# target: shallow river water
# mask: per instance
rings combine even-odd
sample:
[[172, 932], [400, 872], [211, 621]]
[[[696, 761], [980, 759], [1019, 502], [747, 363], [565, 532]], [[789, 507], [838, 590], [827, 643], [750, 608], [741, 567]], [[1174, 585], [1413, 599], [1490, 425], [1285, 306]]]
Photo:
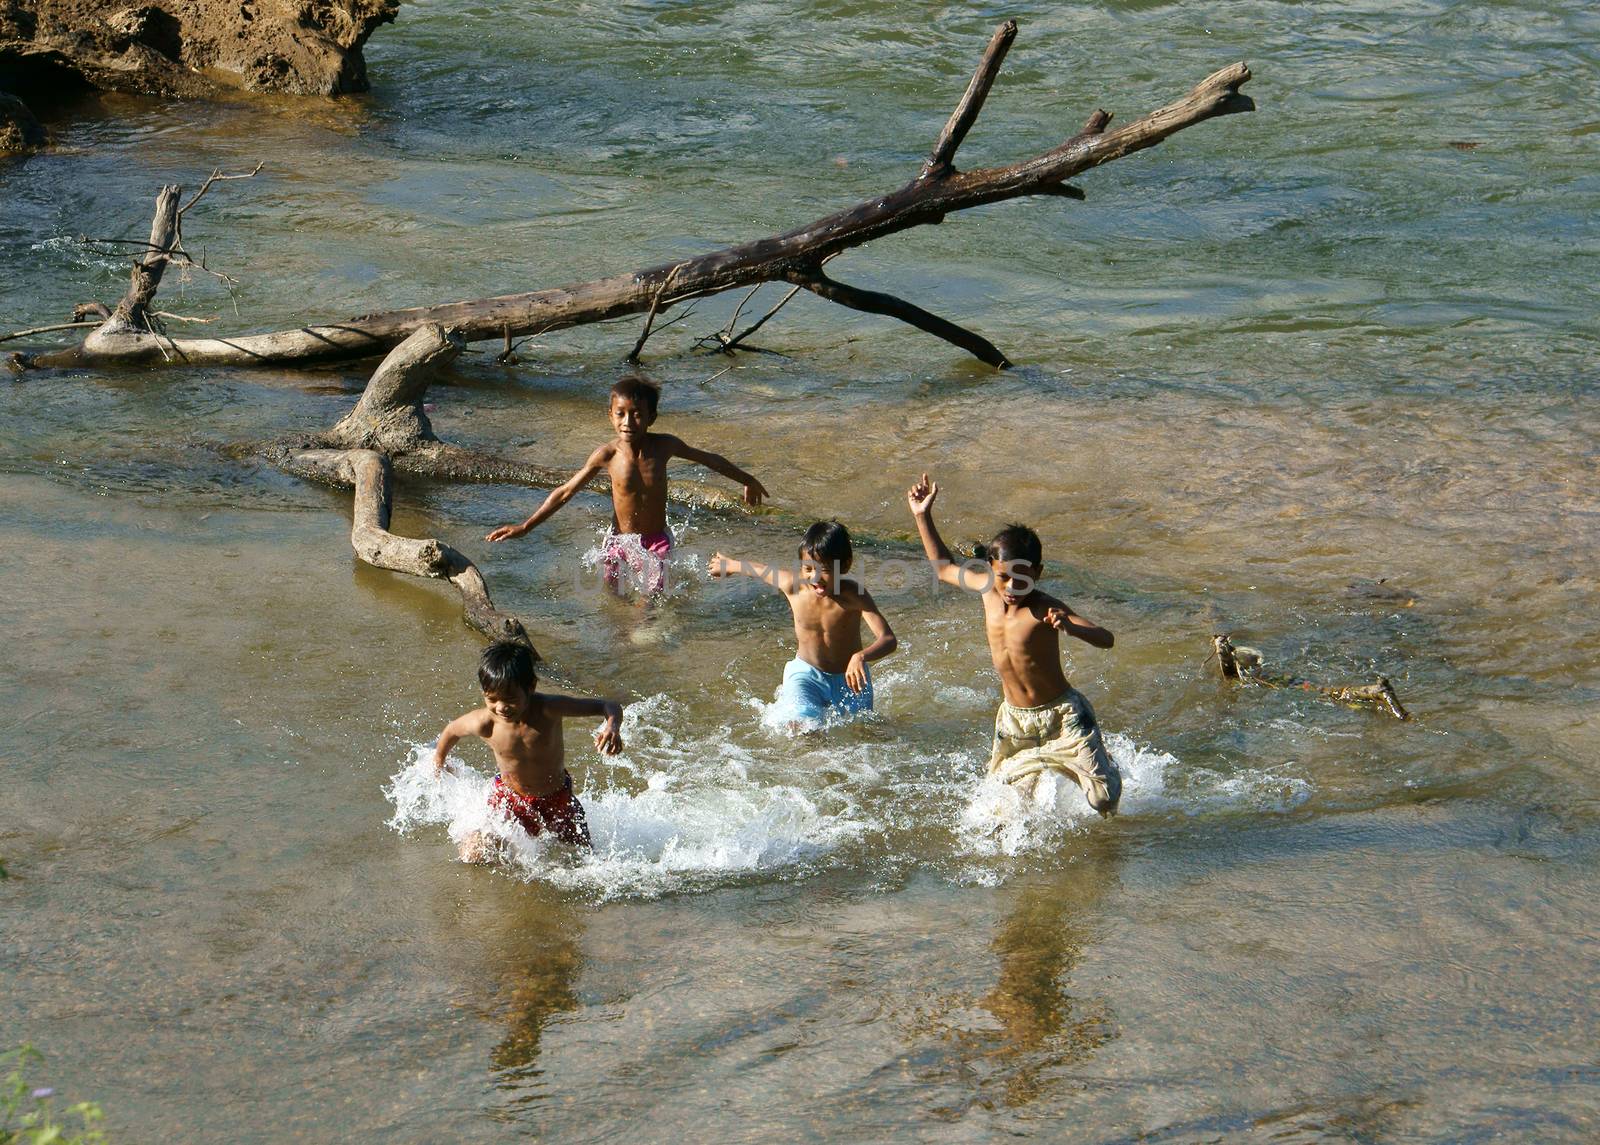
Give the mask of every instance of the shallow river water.
[[[602, 761], [573, 728], [568, 749], [598, 845], [585, 863], [533, 848], [490, 870], [456, 864], [448, 832], [472, 814], [491, 764], [481, 744], [459, 751], [476, 775], [434, 786], [416, 765], [443, 722], [474, 705], [478, 645], [449, 589], [355, 563], [347, 497], [235, 458], [224, 446], [330, 424], [354, 403], [365, 373], [169, 370], [0, 375], [0, 618], [0, 1043], [43, 1050], [42, 1081], [103, 1104], [118, 1141], [757, 1140], [1592, 1140], [1600, 1130], [1599, 494], [1600, 17], [1575, 4], [989, 6], [413, 3], [369, 45], [370, 97], [184, 105], [111, 97], [67, 112], [51, 153], [0, 163], [0, 327], [37, 326], [121, 289], [125, 267], [78, 237], [143, 237], [155, 188], [266, 162], [260, 177], [215, 188], [185, 227], [191, 247], [240, 280], [234, 298], [204, 275], [163, 287], [164, 303], [234, 331], [580, 280], [759, 236], [899, 185], [925, 155], [996, 21], [1014, 14], [1022, 31], [962, 160], [996, 164], [1048, 149], [1100, 105], [1129, 121], [1236, 58], [1250, 60], [1258, 112], [1206, 123], [1078, 180], [1089, 199], [1011, 202], [871, 245], [829, 265], [836, 278], [900, 294], [984, 332], [1019, 363], [1001, 375], [906, 327], [798, 298], [737, 359], [694, 353], [695, 338], [728, 322], [736, 298], [713, 299], [650, 341], [644, 370], [665, 387], [660, 427], [752, 468], [787, 516], [680, 515], [683, 551], [786, 559], [808, 519], [846, 521], [902, 648], [879, 667], [876, 717], [810, 740], [762, 724], [793, 639], [783, 601], [754, 583], [710, 582], [684, 557], [668, 600], [649, 613], [603, 594], [585, 563], [610, 509], [587, 493], [526, 539], [491, 548], [482, 534], [538, 504], [538, 490], [401, 482], [395, 530], [458, 545], [536, 637], [553, 688], [629, 698], [626, 753]], [[1021, 519], [1043, 535], [1049, 587], [1117, 634], [1113, 651], [1072, 648], [1072, 677], [1094, 702], [1129, 781], [1120, 817], [1022, 816], [981, 779], [997, 692], [975, 603], [913, 577], [904, 490], [925, 469], [941, 480], [940, 525], [961, 542]], [[429, 398], [442, 437], [573, 468], [608, 435], [602, 399], [638, 329], [634, 321], [544, 336], [511, 368], [471, 354]], [[1224, 687], [1204, 657], [1223, 630], [1295, 675], [1335, 684], [1388, 675], [1415, 718], [1404, 723], [1295, 692]]]

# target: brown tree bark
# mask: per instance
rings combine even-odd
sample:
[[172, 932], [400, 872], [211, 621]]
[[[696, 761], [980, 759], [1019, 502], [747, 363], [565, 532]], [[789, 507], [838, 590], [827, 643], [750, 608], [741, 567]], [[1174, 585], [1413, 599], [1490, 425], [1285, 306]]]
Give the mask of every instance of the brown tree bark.
[[1054, 149], [1012, 165], [961, 172], [953, 166], [954, 155], [979, 112], [1016, 32], [1014, 21], [999, 27], [966, 91], [919, 174], [903, 187], [787, 232], [681, 261], [572, 285], [483, 299], [392, 311], [266, 333], [226, 337], [176, 339], [108, 323], [74, 348], [22, 359], [24, 365], [65, 366], [101, 363], [174, 363], [232, 365], [302, 365], [363, 358], [386, 353], [421, 325], [438, 322], [468, 342], [535, 334], [646, 312], [653, 314], [681, 301], [767, 281], [789, 281], [845, 306], [900, 318], [1001, 368], [1009, 364], [1005, 355], [984, 338], [890, 295], [858, 289], [825, 277], [821, 265], [837, 253], [910, 228], [940, 222], [950, 213], [1025, 196], [1083, 197], [1063, 180], [1157, 143], [1178, 131], [1213, 117], [1254, 109], [1238, 88], [1251, 78], [1246, 64], [1237, 63], [1213, 73], [1180, 99], [1114, 131], [1105, 130], [1109, 115], [1097, 111], [1083, 130]]
[[490, 640], [513, 640], [534, 647], [521, 621], [495, 607], [481, 574], [471, 560], [452, 547], [432, 538], [418, 539], [397, 536], [389, 531], [392, 497], [392, 478], [388, 458], [377, 451], [356, 449], [331, 451], [299, 451], [293, 458], [300, 471], [312, 473], [330, 483], [355, 490], [351, 543], [359, 559], [376, 567], [423, 577], [448, 580], [461, 594], [466, 622]]

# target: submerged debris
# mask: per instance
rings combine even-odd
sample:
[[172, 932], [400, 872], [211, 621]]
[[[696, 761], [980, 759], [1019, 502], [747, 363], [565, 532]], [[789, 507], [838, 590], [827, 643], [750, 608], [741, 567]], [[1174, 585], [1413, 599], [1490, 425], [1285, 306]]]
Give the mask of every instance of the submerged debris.
[[1270, 672], [1263, 667], [1263, 655], [1256, 649], [1235, 645], [1228, 634], [1216, 634], [1211, 637], [1212, 647], [1222, 678], [1274, 688], [1293, 688], [1317, 693], [1335, 702], [1354, 707], [1372, 706], [1402, 720], [1409, 720], [1409, 714], [1399, 701], [1388, 678], [1380, 675], [1373, 684], [1355, 685], [1331, 685], [1319, 684], [1283, 673]]

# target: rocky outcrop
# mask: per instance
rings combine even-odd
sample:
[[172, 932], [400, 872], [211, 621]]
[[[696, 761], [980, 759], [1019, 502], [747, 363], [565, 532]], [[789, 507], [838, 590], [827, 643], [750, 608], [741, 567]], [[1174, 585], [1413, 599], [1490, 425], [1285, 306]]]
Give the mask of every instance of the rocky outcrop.
[[20, 99], [0, 91], [0, 155], [28, 151], [45, 143], [45, 134], [40, 124], [25, 104]]
[[127, 5], [111, 0], [0, 0], [0, 90], [33, 103], [57, 101], [77, 90], [93, 89], [183, 97], [202, 97], [226, 88], [327, 96], [367, 90], [368, 85], [362, 47], [376, 27], [395, 18], [400, 0], [155, 0]]

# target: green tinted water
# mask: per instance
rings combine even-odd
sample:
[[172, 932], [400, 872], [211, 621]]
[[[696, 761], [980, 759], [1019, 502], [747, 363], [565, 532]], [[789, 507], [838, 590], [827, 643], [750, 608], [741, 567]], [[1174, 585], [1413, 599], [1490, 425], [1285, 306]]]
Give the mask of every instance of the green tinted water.
[[[0, 326], [38, 325], [122, 288], [122, 265], [78, 246], [79, 234], [142, 236], [156, 185], [268, 161], [261, 177], [214, 190], [188, 228], [191, 245], [240, 279], [238, 311], [210, 280], [164, 287], [167, 303], [236, 330], [572, 281], [762, 235], [899, 184], [929, 147], [996, 20], [1015, 14], [1020, 38], [962, 158], [992, 164], [1045, 150], [1102, 105], [1131, 120], [1232, 59], [1249, 59], [1258, 113], [1211, 122], [1081, 179], [1088, 202], [1007, 203], [848, 254], [829, 269], [971, 324], [1022, 364], [999, 376], [914, 331], [798, 298], [758, 340], [786, 356], [710, 359], [689, 351], [734, 305], [717, 299], [651, 341], [648, 370], [667, 387], [662, 427], [753, 468], [785, 506], [885, 535], [908, 528], [902, 491], [923, 468], [941, 477], [946, 533], [968, 539], [1018, 517], [1042, 532], [1054, 588], [1119, 636], [1111, 654], [1078, 649], [1073, 664], [1134, 780], [1119, 820], [1036, 822], [994, 838], [971, 827], [995, 688], [973, 604], [913, 583], [879, 592], [904, 646], [879, 672], [880, 719], [798, 747], [758, 725], [792, 645], [783, 604], [750, 585], [691, 583], [652, 619], [575, 584], [607, 508], [589, 496], [512, 548], [479, 539], [540, 496], [520, 489], [403, 486], [397, 530], [442, 537], [480, 560], [499, 601], [527, 619], [561, 686], [635, 699], [628, 756], [574, 768], [610, 849], [586, 868], [458, 869], [440, 825], [395, 831], [386, 787], [445, 720], [472, 704], [475, 643], [447, 592], [352, 563], [345, 501], [214, 448], [335, 420], [362, 376], [187, 372], [31, 375], [0, 388], [6, 606], [0, 1040], [38, 1043], [63, 1090], [102, 1098], [128, 1140], [753, 1138], [969, 1140], [1001, 1133], [1100, 1140], [1592, 1138], [1597, 1114], [1594, 861], [1600, 845], [1596, 653], [1596, 17], [1583, 5], [1148, 5], [960, 11], [907, 5], [565, 7], [420, 3], [370, 45], [375, 92], [361, 101], [171, 106], [111, 98], [57, 125], [60, 149], [0, 168]], [[473, 357], [431, 398], [444, 437], [573, 466], [606, 434], [599, 400], [637, 330], [632, 322], [547, 337], [512, 370]], [[1230, 630], [1300, 674], [1341, 681], [1387, 671], [1418, 718], [1406, 726], [1293, 695], [1223, 691], [1201, 663], [1214, 630]], [[787, 526], [697, 516], [685, 546], [780, 559], [795, 543]]]

